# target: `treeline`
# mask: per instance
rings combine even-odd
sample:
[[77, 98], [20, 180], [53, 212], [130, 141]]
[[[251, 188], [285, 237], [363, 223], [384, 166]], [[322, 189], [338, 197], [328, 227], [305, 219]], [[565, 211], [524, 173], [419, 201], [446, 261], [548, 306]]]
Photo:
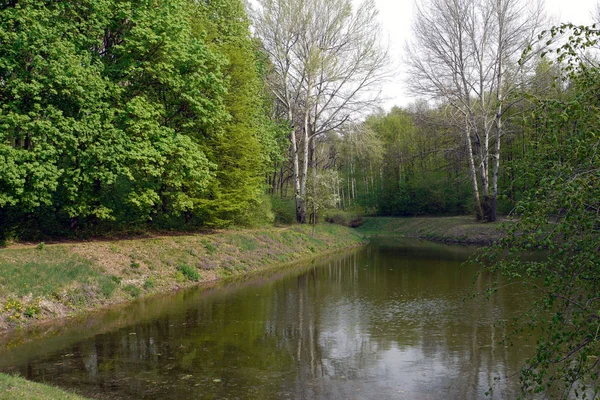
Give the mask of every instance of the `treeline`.
[[[468, 149], [464, 140], [464, 128], [461, 124], [461, 114], [447, 102], [430, 103], [418, 101], [405, 108], [394, 107], [388, 112], [381, 111], [371, 114], [363, 122], [348, 124], [335, 132], [320, 136], [315, 142], [314, 149], [309, 149], [310, 171], [309, 186], [318, 196], [309, 195], [309, 203], [318, 202], [325, 203], [320, 208], [330, 208], [324, 213], [332, 215], [341, 210], [360, 215], [399, 216], [456, 215], [475, 214], [472, 183], [468, 163]], [[531, 164], [538, 156], [540, 141], [549, 127], [546, 122], [533, 117], [541, 102], [563, 102], [577, 95], [575, 88], [564, 76], [564, 67], [545, 58], [537, 58], [531, 71], [522, 75], [520, 90], [514, 92], [505, 100], [508, 105], [503, 115], [502, 150], [499, 155], [497, 210], [500, 215], [518, 214], [517, 204], [537, 188], [537, 178], [530, 172], [535, 169]], [[285, 159], [278, 163], [276, 171], [269, 179], [270, 191], [276, 197], [293, 200], [293, 170], [290, 160]], [[495, 138], [490, 138], [488, 148], [495, 147]]]
[[167, 2], [106, 0], [76, 1], [13, 0], [0, 3], [0, 236], [18, 235], [28, 231], [60, 234], [68, 230], [140, 226], [181, 227], [186, 224], [210, 226], [268, 218], [268, 208], [261, 207], [264, 177], [287, 148], [283, 131], [268, 118], [272, 104], [265, 86], [267, 62], [259, 44], [250, 36], [249, 21], [241, 0], [217, 0], [206, 2], [175, 0]]
[[426, 103], [419, 103], [406, 109], [394, 108], [389, 112], [372, 115], [357, 129], [342, 139], [342, 154], [340, 172], [347, 187], [342, 196], [343, 205], [351, 209], [357, 205], [368, 214], [392, 216], [445, 215], [469, 214], [472, 210], [471, 191], [466, 174], [465, 149], [459, 138], [459, 133], [448, 124], [442, 109], [430, 109]]

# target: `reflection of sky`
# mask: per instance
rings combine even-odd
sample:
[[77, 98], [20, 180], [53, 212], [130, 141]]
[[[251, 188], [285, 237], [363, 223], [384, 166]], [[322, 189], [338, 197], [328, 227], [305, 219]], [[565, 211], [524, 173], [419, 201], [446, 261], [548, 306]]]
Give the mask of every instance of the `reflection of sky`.
[[[495, 377], [507, 375], [509, 362], [507, 350], [498, 345], [502, 332], [492, 324], [494, 318], [507, 312], [492, 303], [480, 303], [474, 308], [463, 303], [467, 288], [464, 279], [459, 279], [454, 287], [441, 284], [433, 277], [427, 284], [401, 285], [403, 274], [395, 273], [407, 265], [407, 261], [377, 266], [376, 270], [363, 267], [364, 259], [352, 260], [353, 266], [344, 270], [348, 276], [335, 278], [335, 282], [344, 281], [344, 290], [331, 290], [320, 297], [317, 293], [311, 301], [320, 304], [318, 325], [319, 337], [318, 346], [321, 354], [319, 379], [308, 386], [297, 384], [301, 389], [296, 395], [303, 398], [439, 398], [442, 393], [445, 398], [478, 398], [483, 396]], [[386, 292], [386, 297], [374, 296], [372, 292], [377, 286], [360, 287], [368, 280], [368, 275], [381, 275], [382, 271], [388, 272], [385, 280], [396, 279], [396, 290]], [[441, 257], [438, 264], [430, 268], [447, 268], [446, 281], [455, 279], [456, 270], [461, 261], [449, 263]], [[503, 381], [496, 386], [496, 391], [506, 397], [507, 383]], [[300, 374], [299, 381], [311, 380], [306, 375]], [[513, 365], [513, 373], [519, 367]]]

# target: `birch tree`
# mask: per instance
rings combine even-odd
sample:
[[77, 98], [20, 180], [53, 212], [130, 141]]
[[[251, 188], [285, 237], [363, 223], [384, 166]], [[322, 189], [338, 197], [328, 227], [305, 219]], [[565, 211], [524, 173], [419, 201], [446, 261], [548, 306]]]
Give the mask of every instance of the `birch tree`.
[[[529, 3], [523, 0], [430, 0], [416, 5], [413, 29], [414, 33], [413, 41], [407, 45], [407, 61], [410, 76], [409, 87], [414, 94], [428, 96], [450, 104], [459, 114], [458, 123], [461, 127], [467, 150], [467, 156], [477, 218], [493, 222], [496, 218], [501, 141], [503, 134], [502, 117], [511, 104], [505, 104], [507, 97], [517, 88], [517, 77], [521, 76], [529, 66], [529, 62], [519, 62], [522, 52], [532, 44], [544, 20], [541, 3]], [[490, 179], [490, 161], [492, 165], [492, 175]]]
[[388, 49], [380, 44], [376, 9], [373, 0], [367, 0], [354, 10], [350, 0], [260, 0], [258, 8], [253, 14], [255, 30], [271, 60], [270, 88], [289, 121], [290, 155], [292, 160], [297, 222], [306, 223], [307, 176], [310, 164], [311, 144], [318, 137], [335, 130], [374, 106], [379, 96], [380, 83], [389, 75]]

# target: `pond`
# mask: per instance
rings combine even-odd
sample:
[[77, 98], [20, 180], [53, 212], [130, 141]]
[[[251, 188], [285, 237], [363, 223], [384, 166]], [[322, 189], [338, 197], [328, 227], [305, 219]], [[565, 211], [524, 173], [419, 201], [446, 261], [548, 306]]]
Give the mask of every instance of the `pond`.
[[166, 296], [159, 296], [71, 321], [65, 325], [44, 327], [32, 332], [18, 333], [0, 343], [0, 372], [19, 374], [27, 379], [53, 384], [95, 398], [186, 399], [190, 398], [267, 399], [389, 399], [483, 398], [490, 385], [495, 384], [494, 397], [502, 398], [515, 397], [518, 384], [517, 372], [533, 345], [524, 341], [513, 346], [498, 344], [506, 330], [493, 321], [510, 318], [524, 307], [528, 295], [504, 289], [489, 301], [484, 299], [464, 300], [473, 287], [483, 287], [492, 278], [483, 276], [474, 282], [475, 266], [460, 266], [474, 249], [416, 241], [379, 239], [369, 245], [291, 268], [280, 268], [242, 280], [188, 290]]

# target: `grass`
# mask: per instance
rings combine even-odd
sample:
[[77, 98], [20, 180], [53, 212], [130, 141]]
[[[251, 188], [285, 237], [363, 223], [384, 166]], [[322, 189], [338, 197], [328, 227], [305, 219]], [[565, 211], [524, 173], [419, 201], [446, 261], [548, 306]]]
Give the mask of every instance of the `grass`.
[[42, 296], [57, 293], [63, 288], [74, 282], [89, 282], [98, 278], [100, 274], [92, 268], [91, 262], [75, 254], [70, 254], [64, 246], [45, 246], [44, 249], [31, 248], [10, 250], [0, 250], [0, 285], [3, 289], [22, 297], [32, 292], [36, 296]]
[[234, 235], [236, 234], [230, 236], [228, 242], [233, 245], [238, 247], [240, 251], [244, 252], [247, 251], [251, 251], [255, 250], [258, 246], [257, 241], [253, 238], [246, 235], [240, 235], [242, 234]]
[[412, 217], [396, 218], [389, 217], [373, 218], [365, 218], [365, 222], [357, 229], [366, 236], [393, 236], [421, 238], [441, 242], [449, 242], [471, 244], [489, 244], [502, 236], [501, 228], [503, 221], [497, 221], [493, 223], [482, 223], [477, 221], [471, 216], [456, 216], [452, 217]]
[[85, 399], [85, 398], [57, 388], [47, 385], [28, 381], [22, 378], [4, 374], [0, 374], [0, 400], [12, 400], [16, 399], [23, 400], [81, 400]]

